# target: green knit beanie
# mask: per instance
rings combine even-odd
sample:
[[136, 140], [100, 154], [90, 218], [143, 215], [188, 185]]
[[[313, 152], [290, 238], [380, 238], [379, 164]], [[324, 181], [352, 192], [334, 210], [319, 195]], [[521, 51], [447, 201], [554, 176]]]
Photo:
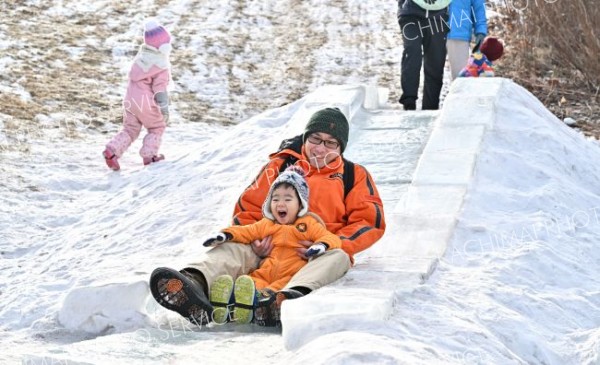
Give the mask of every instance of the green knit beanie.
[[320, 132], [329, 134], [340, 142], [341, 152], [344, 151], [348, 141], [349, 129], [349, 125], [347, 120], [343, 113], [337, 108], [325, 108], [314, 113], [307, 124], [305, 130], [303, 137], [303, 143], [305, 143], [307, 137], [313, 133]]

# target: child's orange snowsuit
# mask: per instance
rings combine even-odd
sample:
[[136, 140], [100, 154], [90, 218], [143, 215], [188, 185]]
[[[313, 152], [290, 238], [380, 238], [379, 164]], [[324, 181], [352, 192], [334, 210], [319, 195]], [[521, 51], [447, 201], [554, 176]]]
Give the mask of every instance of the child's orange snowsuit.
[[299, 242], [304, 240], [327, 243], [329, 249], [341, 248], [341, 242], [340, 238], [326, 229], [324, 225], [316, 215], [309, 213], [289, 225], [282, 225], [269, 219], [265, 218], [253, 224], [242, 226], [232, 226], [223, 230], [223, 232], [230, 233], [233, 237], [231, 241], [247, 244], [271, 235], [273, 239], [273, 249], [270, 254], [261, 264], [259, 268], [250, 274], [254, 281], [257, 289], [269, 288], [274, 291], [283, 289], [290, 279], [308, 262], [297, 255], [296, 248], [304, 248]]

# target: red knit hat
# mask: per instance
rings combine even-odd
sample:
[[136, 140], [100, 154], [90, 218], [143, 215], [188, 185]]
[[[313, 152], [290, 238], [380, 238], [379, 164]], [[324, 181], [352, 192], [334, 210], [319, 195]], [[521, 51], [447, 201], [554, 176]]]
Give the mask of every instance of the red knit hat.
[[501, 41], [494, 37], [486, 37], [480, 47], [480, 52], [486, 56], [488, 60], [493, 61], [497, 60], [502, 56], [503, 52], [503, 45]]
[[161, 25], [154, 20], [150, 20], [145, 23], [144, 30], [145, 28], [144, 37], [144, 43], [158, 49], [163, 45], [171, 43], [171, 38], [169, 32]]

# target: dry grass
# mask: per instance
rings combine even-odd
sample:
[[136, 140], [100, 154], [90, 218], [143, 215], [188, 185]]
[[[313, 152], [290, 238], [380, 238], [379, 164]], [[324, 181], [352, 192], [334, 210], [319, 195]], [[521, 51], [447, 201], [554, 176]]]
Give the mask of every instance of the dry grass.
[[[369, 33], [370, 23], [362, 16], [366, 10], [363, 4], [352, 4], [339, 0], [320, 6], [343, 13], [343, 17], [331, 17], [328, 11], [318, 12], [309, 3], [292, 0], [259, 3], [251, 5], [244, 1], [233, 1], [227, 14], [222, 14], [223, 3], [192, 0], [173, 26], [172, 32], [176, 41], [171, 58], [173, 79], [176, 86], [171, 95], [174, 110], [181, 122], [237, 123], [265, 110], [287, 104], [304, 96], [316, 86], [328, 83], [337, 83], [353, 74], [357, 82], [365, 82], [378, 76], [381, 83], [392, 88], [399, 84], [394, 66], [380, 56], [393, 47]], [[121, 101], [125, 79], [123, 72], [114, 61], [112, 43], [104, 42], [110, 38], [117, 39], [124, 58], [133, 59], [140, 39], [130, 39], [132, 24], [140, 24], [144, 17], [172, 11], [172, 2], [165, 0], [139, 4], [133, 1], [109, 2], [96, 12], [80, 11], [75, 0], [54, 0], [23, 5], [19, 2], [1, 2], [0, 9], [4, 17], [0, 23], [0, 34], [13, 41], [8, 54], [12, 61], [0, 75], [0, 85], [17, 85], [29, 94], [25, 97], [15, 94], [0, 99], [0, 113], [25, 124], [31, 124], [37, 115], [79, 115], [84, 117], [86, 124], [94, 127], [121, 122]], [[323, 49], [329, 40], [329, 28], [349, 26], [339, 36], [344, 37], [338, 63], [330, 65], [335, 69], [316, 70]], [[382, 11], [381, 23], [388, 34], [397, 33], [395, 18]], [[348, 53], [361, 55], [364, 59], [361, 64], [345, 62]], [[376, 40], [380, 46], [370, 46]]]
[[598, 25], [600, 21], [600, 0], [553, 0], [505, 1], [496, 10], [504, 16], [490, 21], [491, 33], [502, 37], [505, 41], [505, 54], [498, 65], [499, 72], [502, 76], [511, 78], [528, 89], [551, 111], [560, 119], [571, 117], [577, 122], [576, 127], [582, 130], [585, 134], [600, 137], [600, 107], [599, 102], [600, 80], [600, 64], [597, 59], [600, 54], [600, 41]]
[[[106, 93], [121, 81], [120, 73], [108, 63], [103, 65], [102, 61], [110, 57], [110, 52], [86, 41], [92, 39], [103, 39], [112, 35], [110, 29], [101, 26], [94, 29], [88, 26], [98, 22], [93, 13], [82, 14], [73, 20], [61, 15], [48, 16], [49, 6], [46, 2], [24, 6], [17, 2], [3, 2], [0, 9], [3, 15], [0, 29], [12, 43], [7, 50], [11, 60], [6, 69], [0, 76], [0, 81], [5, 85], [18, 85], [23, 90], [23, 94], [5, 93], [0, 100], [0, 110], [3, 116], [6, 135], [10, 143], [2, 147], [6, 150], [29, 150], [29, 141], [44, 137], [44, 129], [59, 129], [67, 138], [80, 138], [75, 129], [83, 124], [94, 128], [111, 121], [120, 121], [120, 93]], [[53, 115], [54, 124], [41, 124], [36, 122], [36, 117]], [[15, 124], [19, 128], [10, 128]]]
[[[176, 87], [170, 98], [181, 122], [236, 123], [263, 111], [295, 101], [319, 85], [352, 82], [368, 83], [376, 78], [380, 85], [390, 88], [390, 105], [400, 95], [399, 52], [400, 37], [395, 15], [395, 4], [385, 3], [389, 9], [371, 18], [365, 4], [335, 0], [319, 6], [328, 11], [320, 11], [309, 3], [293, 0], [257, 3], [250, 6], [244, 1], [232, 2], [233, 6], [219, 25], [208, 20], [221, 15], [219, 3], [194, 0], [188, 4], [190, 10], [182, 14], [173, 30], [177, 44], [171, 56], [173, 77]], [[132, 1], [110, 2], [96, 12], [77, 12], [73, 17], [52, 11], [57, 3], [76, 9], [75, 0], [54, 1], [23, 4], [19, 2], [0, 2], [0, 34], [14, 41], [6, 50], [11, 60], [0, 74], [0, 85], [24, 91], [3, 93], [0, 99], [0, 115], [9, 139], [19, 139], [18, 148], [25, 148], [28, 138], [44, 137], [36, 128], [64, 128], [64, 136], [78, 138], [77, 125], [103, 130], [108, 125], [121, 123], [121, 103], [125, 78], [105, 40], [116, 36], [126, 59], [134, 58], [139, 40], [128, 36], [132, 25], [168, 6], [171, 2], [164, 0], [140, 4]], [[573, 117], [587, 134], [594, 134], [594, 127], [599, 120], [598, 86], [599, 64], [593, 56], [599, 54], [595, 25], [600, 24], [598, 0], [551, 0], [528, 0], [530, 4], [541, 4], [537, 11], [518, 11], [506, 6], [497, 9], [506, 17], [491, 21], [491, 33], [503, 37], [507, 44], [505, 57], [498, 64], [498, 74], [511, 78], [531, 91], [559, 118]], [[54, 117], [54, 126], [35, 122], [38, 115]], [[266, 20], [271, 27], [257, 29]], [[373, 33], [373, 22], [382, 27]], [[181, 79], [202, 80], [195, 84]], [[577, 24], [572, 27], [562, 26], [567, 22]], [[12, 148], [10, 144], [0, 148]]]

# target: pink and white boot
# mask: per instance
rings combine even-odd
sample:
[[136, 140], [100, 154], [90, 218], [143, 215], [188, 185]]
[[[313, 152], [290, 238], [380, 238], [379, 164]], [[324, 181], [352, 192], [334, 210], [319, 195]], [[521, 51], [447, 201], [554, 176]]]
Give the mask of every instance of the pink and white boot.
[[144, 165], [148, 165], [152, 163], [160, 161], [165, 159], [164, 155], [163, 154], [159, 154], [152, 157], [144, 157], [143, 159], [143, 163]]
[[111, 149], [107, 147], [103, 152], [103, 155], [105, 159], [105, 161], [108, 167], [113, 170], [116, 171], [120, 170], [120, 166], [118, 160], [118, 158]]

